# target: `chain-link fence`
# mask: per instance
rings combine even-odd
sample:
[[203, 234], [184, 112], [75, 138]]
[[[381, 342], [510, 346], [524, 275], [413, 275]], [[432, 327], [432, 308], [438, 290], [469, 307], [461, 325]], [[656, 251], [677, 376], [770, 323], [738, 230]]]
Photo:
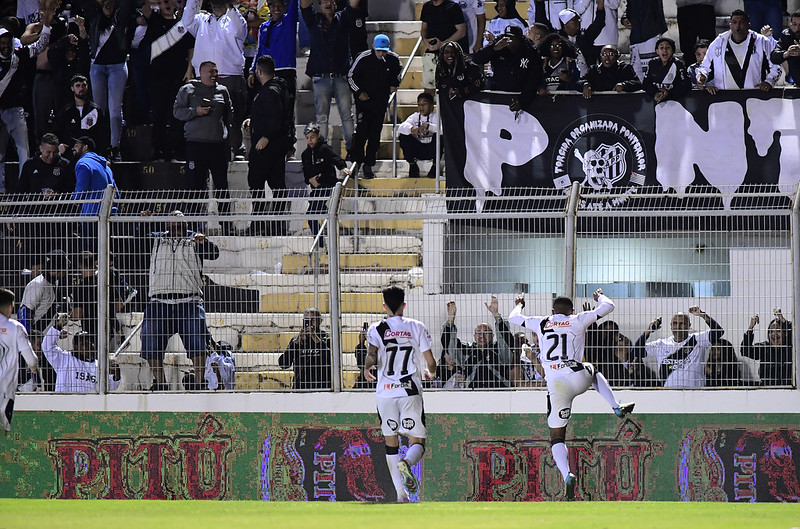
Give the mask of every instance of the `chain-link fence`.
[[531, 332], [507, 323], [517, 295], [525, 295], [527, 314], [548, 315], [555, 295], [573, 297], [576, 311], [594, 307], [593, 293], [599, 288], [616, 303], [615, 311], [589, 330], [585, 356], [617, 387], [793, 387], [797, 366], [791, 326], [798, 308], [795, 293], [798, 241], [796, 200], [771, 189], [700, 191], [681, 196], [643, 189], [632, 195], [582, 195], [577, 185], [568, 192], [519, 188], [509, 195], [477, 199], [462, 192], [437, 193], [432, 180], [380, 180], [349, 182], [329, 195], [309, 197], [300, 191], [253, 200], [246, 193], [213, 200], [205, 193], [106, 193], [104, 199], [85, 205], [55, 196], [46, 199], [5, 195], [2, 201], [3, 285], [17, 293], [17, 317], [28, 327], [43, 368], [43, 385], [23, 372], [22, 390], [71, 391], [182, 391], [369, 390], [360, 370], [367, 352], [364, 328], [384, 317], [381, 290], [392, 284], [406, 289], [406, 316], [423, 321], [430, 331], [439, 368], [431, 389], [495, 389], [543, 386], [536, 368], [537, 340]]

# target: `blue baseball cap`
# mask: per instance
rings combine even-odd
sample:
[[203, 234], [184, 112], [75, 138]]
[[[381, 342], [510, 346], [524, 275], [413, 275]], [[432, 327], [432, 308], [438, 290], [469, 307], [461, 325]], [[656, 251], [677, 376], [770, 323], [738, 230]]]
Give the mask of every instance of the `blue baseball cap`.
[[384, 34], [379, 34], [374, 37], [373, 46], [376, 51], [390, 51], [390, 41], [388, 36]]

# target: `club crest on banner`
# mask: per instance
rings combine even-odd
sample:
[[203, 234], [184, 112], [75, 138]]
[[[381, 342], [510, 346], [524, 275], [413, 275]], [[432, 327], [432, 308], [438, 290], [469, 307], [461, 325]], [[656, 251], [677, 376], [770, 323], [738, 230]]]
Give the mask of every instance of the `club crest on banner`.
[[647, 156], [643, 140], [640, 134], [632, 125], [616, 116], [604, 114], [591, 114], [569, 124], [562, 132], [555, 144], [553, 155], [553, 181], [556, 187], [567, 190], [574, 181], [580, 182], [584, 198], [581, 203], [581, 209], [612, 209], [625, 202], [625, 198], [605, 199], [598, 197], [592, 199], [592, 194], [600, 195], [612, 191], [618, 193], [621, 188], [626, 188], [625, 194], [636, 193], [637, 188], [644, 185], [647, 165]]

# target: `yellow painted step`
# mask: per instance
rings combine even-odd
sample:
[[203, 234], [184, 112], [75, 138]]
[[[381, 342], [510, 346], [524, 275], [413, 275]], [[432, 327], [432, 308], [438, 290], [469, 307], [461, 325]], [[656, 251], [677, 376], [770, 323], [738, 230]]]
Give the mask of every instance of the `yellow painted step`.
[[237, 371], [235, 375], [236, 387], [237, 390], [266, 390], [291, 389], [292, 387], [294, 372], [291, 369], [287, 370], [264, 371], [256, 372], [251, 372]]
[[[401, 61], [404, 62], [414, 49], [419, 36], [418, 32], [414, 38], [396, 38], [391, 44], [391, 50], [401, 56]], [[417, 55], [421, 55], [425, 50], [425, 44], [421, 43], [417, 51]]]
[[[436, 189], [436, 183], [435, 179], [421, 178], [377, 178], [368, 180], [359, 179], [359, 184], [360, 188], [369, 188], [371, 196], [395, 196], [398, 191], [405, 191], [404, 196], [415, 196], [421, 194], [410, 191], [420, 191], [423, 193], [433, 193]], [[354, 183], [351, 181], [348, 186], [350, 188], [354, 187]]]
[[[487, 20], [492, 19], [497, 17], [497, 12], [495, 8], [496, 2], [494, 1], [487, 1], [484, 5]], [[529, 5], [529, 1], [518, 1], [516, 4], [517, 11], [523, 19], [527, 21], [527, 12]], [[420, 16], [423, 3], [420, 2], [415, 4], [415, 20], [420, 20]]]
[[[259, 312], [266, 313], [296, 313], [300, 315], [305, 309], [314, 305], [314, 293], [280, 293], [278, 294], [261, 294]], [[343, 313], [380, 313], [382, 309], [382, 293], [342, 293], [341, 308]], [[329, 293], [319, 293], [319, 310], [324, 313], [329, 313]]]
[[[286, 332], [281, 333], [248, 334], [242, 335], [242, 351], [247, 352], [280, 352], [285, 351], [291, 339], [298, 333]], [[357, 344], [360, 332], [342, 332], [343, 351], [348, 352], [354, 351]]]
[[[386, 231], [403, 230], [407, 231], [418, 230], [422, 230], [423, 223], [422, 220], [385, 220], [369, 220], [359, 222], [359, 227], [377, 231]], [[352, 229], [354, 224], [353, 221], [341, 221], [341, 227]], [[400, 179], [392, 179], [396, 180]]]
[[[400, 85], [400, 89], [417, 89], [420, 93], [423, 91], [422, 86], [422, 72], [409, 70]], [[398, 115], [400, 115], [401, 105], [398, 105]]]
[[[344, 270], [351, 269], [390, 269], [394, 270], [407, 269], [418, 266], [420, 257], [418, 254], [341, 254], [340, 259], [340, 269]], [[312, 265], [307, 255], [303, 254], [284, 254], [282, 258], [282, 273], [291, 274], [309, 271]], [[359, 223], [363, 227], [372, 228], [377, 223], [397, 223], [398, 229], [422, 229], [422, 221], [392, 220], [384, 221], [373, 220]], [[320, 257], [320, 266], [328, 266], [328, 255], [323, 253]], [[343, 222], [342, 225], [346, 227], [352, 227], [352, 223]], [[419, 227], [405, 227], [408, 226], [416, 226], [414, 222], [418, 223]], [[388, 229], [389, 224], [385, 224], [383, 229]]]

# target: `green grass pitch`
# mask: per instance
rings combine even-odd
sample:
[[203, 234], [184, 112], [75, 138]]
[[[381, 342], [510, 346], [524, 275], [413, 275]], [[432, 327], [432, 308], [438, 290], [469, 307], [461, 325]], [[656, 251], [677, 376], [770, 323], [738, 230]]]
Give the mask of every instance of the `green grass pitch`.
[[651, 502], [464, 503], [378, 504], [303, 502], [244, 502], [65, 500], [30, 500], [0, 499], [0, 529], [41, 529], [45, 528], [114, 529], [186, 528], [190, 529], [301, 528], [349, 529], [386, 527], [479, 529], [494, 528], [510, 529], [551, 527], [560, 529], [591, 528], [624, 529], [674, 528], [687, 529], [717, 528], [728, 529], [778, 528], [789, 529], [800, 527], [800, 504], [754, 504]]

